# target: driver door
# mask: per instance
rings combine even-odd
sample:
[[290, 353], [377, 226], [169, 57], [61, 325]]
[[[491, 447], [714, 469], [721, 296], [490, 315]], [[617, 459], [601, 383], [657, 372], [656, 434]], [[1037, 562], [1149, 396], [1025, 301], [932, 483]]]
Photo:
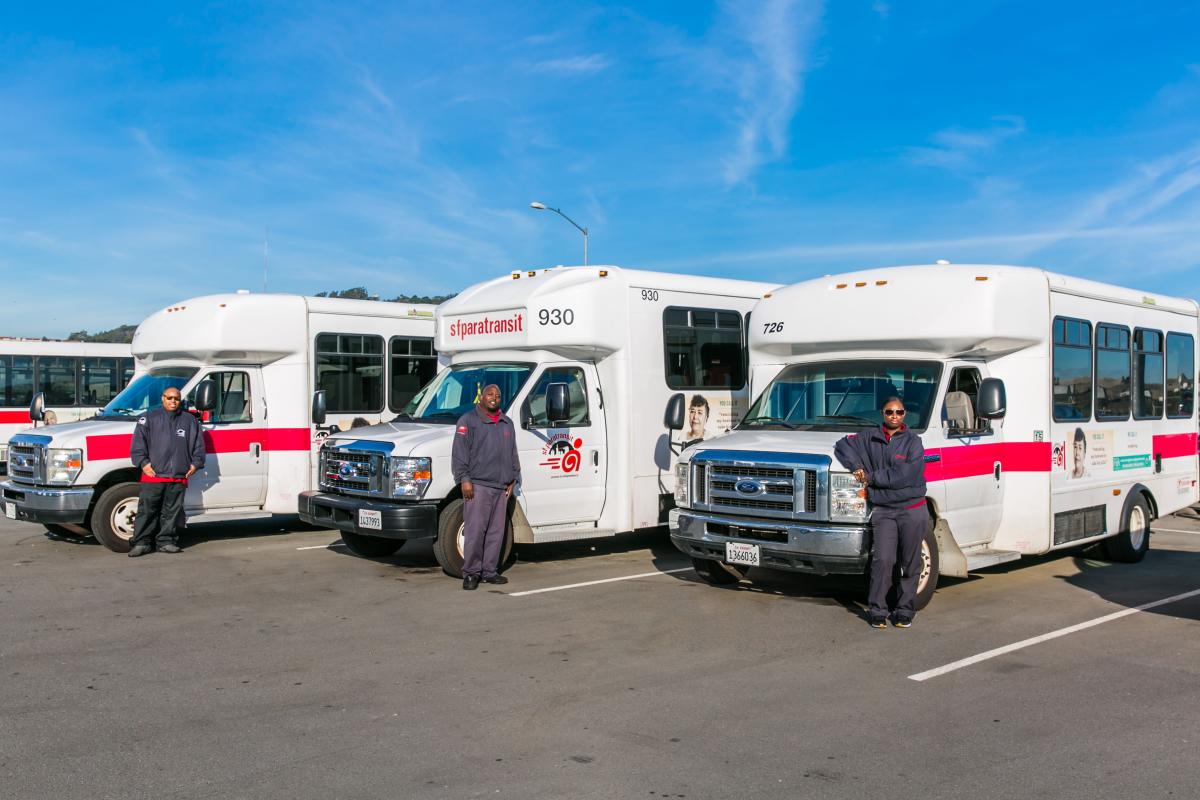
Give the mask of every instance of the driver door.
[[[517, 443], [521, 461], [522, 477], [520, 488], [528, 520], [533, 527], [552, 525], [568, 530], [574, 527], [594, 528], [602, 512], [606, 495], [607, 450], [606, 429], [598, 378], [593, 365], [581, 363], [546, 365], [533, 380], [518, 417]], [[546, 414], [546, 392], [551, 383], [566, 383], [571, 402], [570, 419], [565, 423], [552, 424]]]
[[225, 370], [216, 370], [200, 375], [187, 394], [190, 406], [193, 401], [196, 387], [201, 380], [212, 380], [217, 388], [215, 409], [201, 414], [206, 452], [206, 466], [195, 474], [189, 483], [185, 505], [190, 510], [209, 510], [219, 508], [261, 506], [265, 497], [268, 464], [266, 406], [263, 400], [261, 370], [251, 367], [239, 367]]

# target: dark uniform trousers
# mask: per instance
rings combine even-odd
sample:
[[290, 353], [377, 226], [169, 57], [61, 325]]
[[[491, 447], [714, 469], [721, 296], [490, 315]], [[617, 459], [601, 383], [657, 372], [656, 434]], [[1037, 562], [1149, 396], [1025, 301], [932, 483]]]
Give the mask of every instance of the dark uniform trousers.
[[499, 561], [505, 537], [505, 528], [507, 513], [507, 502], [506, 489], [491, 487], [473, 483], [474, 497], [464, 503], [464, 555], [463, 576], [493, 577], [497, 574]]
[[926, 505], [922, 502], [916, 508], [903, 509], [876, 507], [871, 518], [873, 541], [872, 545], [869, 596], [870, 615], [884, 618], [889, 614], [888, 595], [892, 587], [897, 558], [903, 573], [899, 583], [899, 592], [895, 609], [897, 616], [913, 617], [918, 582], [922, 566], [921, 547], [928, 521]]
[[168, 544], [177, 544], [178, 533], [177, 528], [182, 514], [187, 485], [183, 483], [167, 482], [144, 482], [140, 484], [138, 513], [135, 522], [135, 531], [131, 541], [131, 547], [142, 545], [161, 547]]

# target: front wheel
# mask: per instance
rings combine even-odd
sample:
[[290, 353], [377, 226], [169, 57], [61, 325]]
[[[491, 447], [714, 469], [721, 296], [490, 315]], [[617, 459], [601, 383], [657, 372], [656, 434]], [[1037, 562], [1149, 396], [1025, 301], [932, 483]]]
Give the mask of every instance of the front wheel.
[[1125, 510], [1120, 533], [1113, 537], [1103, 540], [1105, 554], [1110, 561], [1125, 563], [1137, 563], [1143, 559], [1149, 547], [1151, 513], [1145, 498], [1139, 495]]
[[914, 606], [915, 610], [920, 610], [926, 607], [932, 599], [937, 586], [939, 575], [939, 556], [933, 521], [930, 517], [921, 546], [920, 575], [918, 581]]
[[358, 556], [366, 558], [379, 558], [394, 555], [404, 544], [406, 540], [393, 539], [370, 536], [348, 531], [341, 531], [341, 537], [348, 550]]
[[692, 558], [693, 566], [700, 578], [711, 585], [726, 586], [737, 584], [747, 573], [749, 568], [742, 565], [732, 565], [717, 561], [708, 559]]
[[[443, 508], [439, 516], [437, 537], [433, 544], [433, 555], [446, 574], [455, 578], [461, 578], [463, 573], [465, 534], [465, 501], [459, 498], [452, 501]], [[513, 530], [510, 516], [506, 517], [505, 536], [497, 569], [501, 573], [513, 564]]]
[[110, 487], [101, 494], [92, 511], [90, 528], [95, 538], [109, 550], [119, 553], [127, 553], [130, 549], [130, 542], [134, 534], [139, 501], [139, 483], [122, 483]]

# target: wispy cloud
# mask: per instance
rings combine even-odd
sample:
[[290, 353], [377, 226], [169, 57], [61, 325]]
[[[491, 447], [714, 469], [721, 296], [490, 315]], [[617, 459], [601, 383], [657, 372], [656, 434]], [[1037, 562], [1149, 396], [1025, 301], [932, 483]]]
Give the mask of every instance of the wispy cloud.
[[607, 69], [611, 64], [610, 59], [602, 54], [588, 54], [547, 60], [531, 64], [531, 70], [548, 72], [586, 74], [596, 73]]
[[979, 160], [995, 151], [1000, 144], [1025, 132], [1025, 123], [1023, 117], [1012, 115], [1001, 115], [992, 118], [992, 124], [984, 128], [970, 129], [957, 127], [945, 129], [933, 134], [928, 145], [908, 148], [906, 152], [910, 161], [916, 164], [958, 171], [976, 166]]
[[732, 185], [746, 181], [761, 165], [785, 155], [789, 141], [788, 129], [800, 102], [804, 74], [811, 65], [811, 49], [815, 41], [824, 5], [816, 0], [765, 0], [761, 3], [726, 2], [722, 8], [736, 35], [749, 50], [747, 59], [740, 65], [738, 84], [739, 105], [736, 112], [740, 120], [734, 150], [724, 160], [725, 183]]

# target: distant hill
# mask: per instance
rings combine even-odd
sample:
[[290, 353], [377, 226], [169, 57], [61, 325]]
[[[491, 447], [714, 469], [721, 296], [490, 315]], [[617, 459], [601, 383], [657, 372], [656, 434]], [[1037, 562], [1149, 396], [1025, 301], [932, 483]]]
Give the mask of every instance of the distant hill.
[[[373, 295], [367, 291], [365, 287], [360, 286], [342, 290], [334, 290], [316, 293], [315, 296], [348, 299], [361, 299], [365, 300], [380, 299], [377, 295]], [[447, 295], [427, 296], [401, 295], [396, 297], [383, 299], [384, 302], [406, 303], [413, 304], [430, 304], [437, 305], [451, 298], [454, 294]]]
[[131, 343], [137, 325], [123, 325], [109, 330], [91, 334], [84, 330], [71, 333], [68, 337], [68, 341], [76, 341], [106, 343]]

